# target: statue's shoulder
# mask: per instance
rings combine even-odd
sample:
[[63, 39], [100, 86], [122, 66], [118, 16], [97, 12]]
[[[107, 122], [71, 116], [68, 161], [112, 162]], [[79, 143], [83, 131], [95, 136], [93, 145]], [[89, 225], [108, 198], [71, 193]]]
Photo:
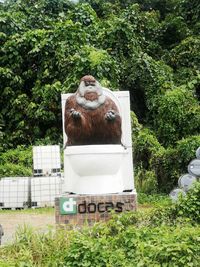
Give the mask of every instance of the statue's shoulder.
[[71, 104], [75, 104], [76, 100], [75, 97], [75, 93], [71, 95], [66, 99], [66, 105]]

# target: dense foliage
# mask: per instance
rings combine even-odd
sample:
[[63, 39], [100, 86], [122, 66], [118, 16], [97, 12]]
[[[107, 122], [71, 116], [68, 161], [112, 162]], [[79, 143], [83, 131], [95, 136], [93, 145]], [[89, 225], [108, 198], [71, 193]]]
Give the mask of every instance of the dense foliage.
[[196, 183], [192, 189], [187, 193], [186, 197], [182, 198], [175, 206], [176, 214], [179, 215], [189, 218], [199, 223], [200, 223], [200, 198], [199, 200], [200, 192], [200, 183]]
[[89, 73], [95, 76], [103, 85], [114, 89], [129, 90], [131, 97], [131, 107], [134, 113], [133, 126], [134, 156], [136, 177], [145, 192], [161, 190], [168, 191], [177, 183], [178, 176], [186, 171], [186, 166], [195, 155], [195, 151], [200, 144], [200, 102], [200, 59], [199, 55], [200, 43], [199, 33], [200, 25], [200, 5], [198, 1], [180, 0], [159, 1], [155, 0], [130, 0], [126, 1], [116, 0], [109, 1], [97, 0], [82, 0], [78, 1], [60, 0], [8, 0], [0, 4], [0, 77], [1, 81], [0, 88], [0, 152], [5, 151], [9, 148], [15, 148], [19, 145], [33, 145], [38, 141], [49, 144], [62, 143], [62, 131], [60, 93], [65, 92], [74, 92], [82, 76]]
[[32, 150], [30, 146], [28, 149], [22, 146], [17, 147], [19, 148], [8, 150], [0, 155], [0, 177], [4, 177], [21, 176], [30, 176], [32, 175], [33, 167], [32, 157], [33, 159]]
[[99, 227], [91, 231], [87, 230], [81, 233], [77, 232], [68, 234], [63, 231], [57, 231], [56, 235], [53, 233], [42, 235], [29, 229], [18, 233], [18, 237], [15, 244], [3, 249], [5, 251], [1, 257], [0, 263], [2, 267], [7, 267], [14, 266], [18, 267], [23, 266], [29, 267], [38, 266], [42, 267], [53, 266], [66, 267], [103, 266], [134, 267], [139, 266], [143, 267], [148, 266], [193, 266], [197, 267], [199, 262], [199, 239], [195, 236], [200, 234], [200, 227], [191, 227], [190, 225], [182, 226], [181, 231], [179, 227], [161, 226], [153, 228], [145, 227], [139, 228], [133, 225], [129, 226], [122, 230], [116, 227], [113, 230], [114, 223], [103, 228]]
[[[59, 229], [41, 233], [30, 228], [26, 227], [18, 229], [15, 241], [11, 244], [0, 248], [0, 264], [2, 267], [19, 266], [29, 267], [38, 266], [67, 267], [86, 266], [90, 267], [98, 266], [107, 267], [111, 266], [122, 267], [168, 266], [199, 266], [200, 256], [200, 229], [199, 225], [200, 213], [200, 207], [198, 197], [200, 193], [200, 184], [198, 183], [195, 188], [191, 190], [186, 198], [180, 200], [174, 205], [170, 205], [166, 197], [157, 195], [154, 199], [146, 199], [149, 204], [155, 203], [163, 205], [150, 210], [146, 209], [137, 212], [133, 212], [116, 215], [107, 223], [99, 223], [91, 227], [86, 227], [80, 230], [75, 229], [71, 230]], [[144, 201], [144, 194], [142, 198]]]

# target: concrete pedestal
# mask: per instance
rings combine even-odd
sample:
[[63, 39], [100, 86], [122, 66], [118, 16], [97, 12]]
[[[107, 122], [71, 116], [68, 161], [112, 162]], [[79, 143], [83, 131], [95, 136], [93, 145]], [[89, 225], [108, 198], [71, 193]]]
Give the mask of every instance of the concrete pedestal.
[[111, 211], [112, 209], [115, 213], [119, 213], [127, 211], [132, 211], [136, 210], [137, 202], [137, 197], [136, 193], [130, 192], [123, 192], [125, 193], [110, 194], [90, 195], [68, 194], [64, 195], [60, 197], [56, 198], [55, 202], [56, 214], [56, 224], [64, 224], [70, 226], [82, 226], [86, 224], [91, 225], [96, 222], [103, 221], [107, 221], [111, 216]]

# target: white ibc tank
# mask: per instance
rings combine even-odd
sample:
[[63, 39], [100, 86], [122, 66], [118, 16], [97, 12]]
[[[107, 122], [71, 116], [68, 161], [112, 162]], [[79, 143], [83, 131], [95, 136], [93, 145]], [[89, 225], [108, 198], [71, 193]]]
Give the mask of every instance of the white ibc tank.
[[49, 145], [45, 146], [34, 146], [33, 149], [33, 162], [34, 176], [60, 176], [61, 172], [60, 152], [60, 148], [59, 145]]
[[58, 197], [61, 193], [61, 178], [59, 177], [54, 177], [50, 176], [48, 177], [33, 177], [31, 180], [31, 197], [32, 205], [36, 207], [41, 207], [54, 206], [55, 198], [56, 197]]
[[[64, 184], [62, 188], [63, 193], [70, 192], [80, 194], [94, 194], [117, 193], [125, 191], [134, 191], [133, 163], [132, 158], [132, 146], [131, 129], [129, 91], [122, 91], [112, 92], [104, 87], [104, 94], [112, 98], [118, 107], [122, 118], [122, 145], [97, 145], [75, 146], [67, 146], [64, 152]], [[64, 144], [66, 143], [67, 137], [64, 131], [64, 112], [66, 99], [72, 94], [64, 94], [62, 97], [63, 127]]]
[[30, 177], [19, 177], [15, 178], [11, 177], [5, 177], [7, 178], [2, 178], [0, 181], [0, 208], [7, 208], [11, 209], [20, 208], [27, 206], [28, 198], [28, 193], [29, 181]]

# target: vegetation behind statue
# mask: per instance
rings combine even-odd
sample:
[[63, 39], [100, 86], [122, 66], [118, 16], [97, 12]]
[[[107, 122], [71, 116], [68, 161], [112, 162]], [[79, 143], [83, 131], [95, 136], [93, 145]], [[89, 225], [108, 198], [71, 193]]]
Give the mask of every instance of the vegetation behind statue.
[[[98, 1], [94, 0], [86, 1], [79, 1], [78, 5], [66, 0], [43, 1], [8, 1], [0, 4], [0, 32], [1, 47], [0, 54], [1, 62], [0, 73], [1, 81], [0, 90], [1, 94], [0, 105], [0, 151], [5, 151], [18, 145], [31, 145], [39, 142], [45, 144], [62, 142], [62, 130], [61, 119], [60, 94], [69, 92], [73, 93], [77, 89], [80, 78], [86, 73], [90, 73], [105, 87], [130, 91], [132, 109], [135, 113], [134, 118], [133, 131], [134, 135], [136, 175], [142, 173], [141, 177], [156, 190], [168, 183], [169, 188], [176, 184], [179, 175], [183, 173], [185, 166], [185, 161], [189, 162], [200, 143], [199, 139], [200, 125], [200, 110], [199, 106], [200, 94], [199, 53], [200, 46], [199, 31], [199, 4], [195, 1], [181, 0], [164, 2], [155, 0], [149, 1]], [[153, 182], [147, 181], [150, 176]]]

